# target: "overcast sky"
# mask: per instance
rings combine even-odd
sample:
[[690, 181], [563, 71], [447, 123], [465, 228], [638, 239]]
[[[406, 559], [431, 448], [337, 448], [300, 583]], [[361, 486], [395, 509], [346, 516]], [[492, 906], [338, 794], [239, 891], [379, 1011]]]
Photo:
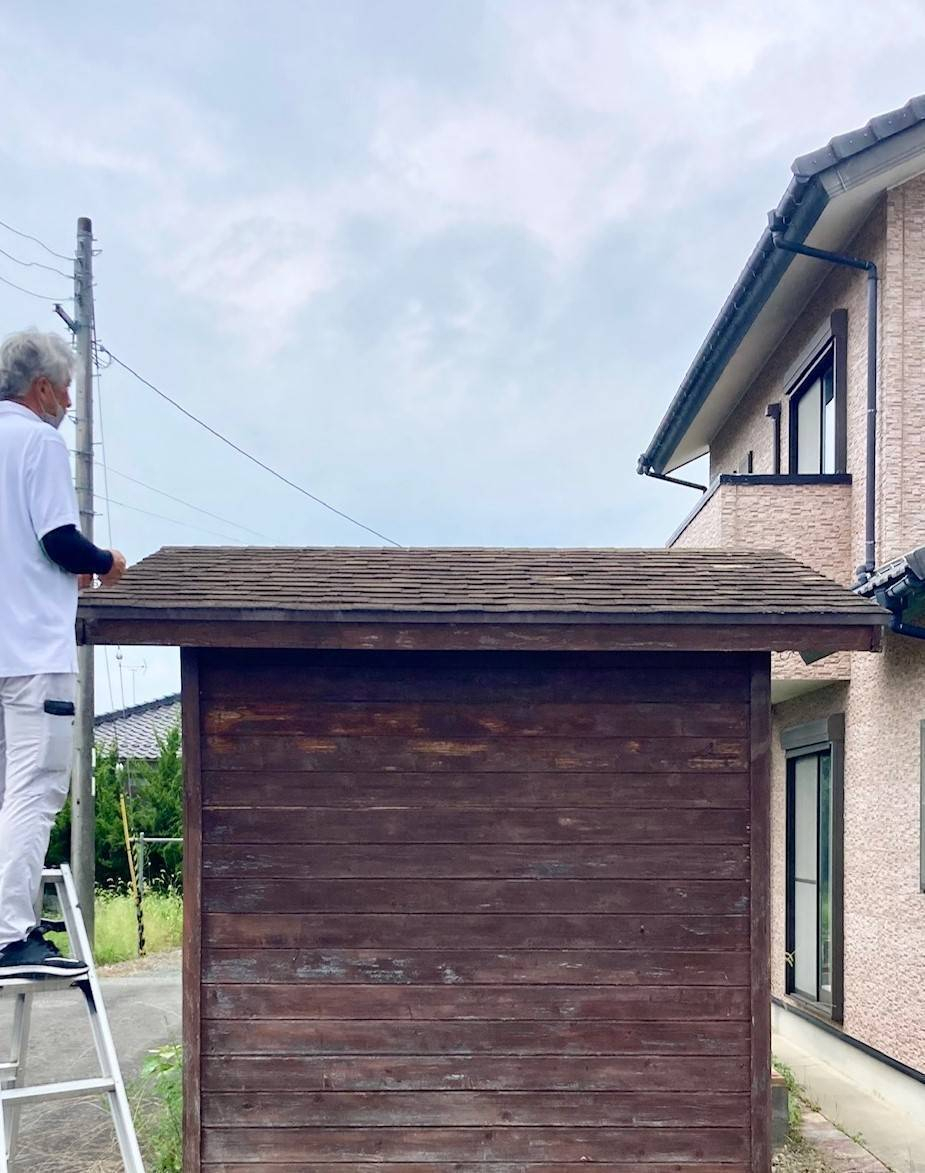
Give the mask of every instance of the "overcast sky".
[[[0, 8], [0, 144], [3, 172], [0, 219], [70, 256], [77, 216], [92, 216], [96, 238], [98, 338], [151, 381], [291, 478], [404, 545], [657, 545], [693, 502], [691, 492], [637, 477], [634, 465], [786, 183], [792, 158], [925, 90], [925, 7], [916, 0], [779, 0], [775, 5], [678, 0], [203, 0], [136, 5], [98, 0], [80, 9], [7, 0]], [[115, 469], [258, 533], [244, 533], [110, 473], [112, 540], [134, 561], [164, 545], [237, 541], [305, 545], [366, 543], [375, 539], [275, 481], [209, 436], [114, 366], [101, 375], [105, 460]], [[178, 678], [174, 653], [125, 648], [122, 673], [127, 704], [172, 691]], [[49, 305], [0, 283], [2, 328], [59, 325]], [[67, 279], [0, 256], [0, 277], [56, 299], [72, 292]], [[0, 227], [0, 248], [22, 260], [69, 266]], [[99, 707], [122, 704], [114, 656], [100, 664]], [[107, 506], [101, 502], [97, 537], [108, 545]]]

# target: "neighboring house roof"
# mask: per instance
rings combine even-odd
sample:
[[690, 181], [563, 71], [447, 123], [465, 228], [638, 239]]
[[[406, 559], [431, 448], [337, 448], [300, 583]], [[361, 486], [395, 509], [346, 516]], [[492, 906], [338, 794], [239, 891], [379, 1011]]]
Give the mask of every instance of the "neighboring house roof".
[[[639, 464], [639, 472], [667, 473], [706, 453], [714, 436], [828, 270], [827, 265], [774, 248], [769, 229], [765, 229], [691, 366]], [[774, 214], [787, 225], [786, 239], [834, 251], [845, 247], [885, 190], [925, 171], [925, 96], [919, 96], [895, 110], [871, 120], [865, 127], [833, 138], [828, 145], [796, 159], [792, 165], [793, 176]]]
[[116, 623], [130, 642], [132, 621], [313, 621], [444, 622], [542, 621], [619, 623], [666, 622], [746, 623], [763, 619], [809, 623], [821, 616], [835, 624], [877, 624], [881, 613], [866, 601], [788, 557], [771, 551], [661, 549], [337, 548], [200, 548], [166, 548], [133, 566], [119, 585], [82, 598], [83, 635], [95, 621]]
[[158, 739], [163, 740], [172, 729], [180, 723], [181, 707], [179, 694], [173, 694], [156, 700], [111, 713], [99, 715], [95, 718], [95, 744], [99, 750], [109, 750], [115, 746], [122, 758], [140, 758], [152, 760], [158, 757], [159, 752]]

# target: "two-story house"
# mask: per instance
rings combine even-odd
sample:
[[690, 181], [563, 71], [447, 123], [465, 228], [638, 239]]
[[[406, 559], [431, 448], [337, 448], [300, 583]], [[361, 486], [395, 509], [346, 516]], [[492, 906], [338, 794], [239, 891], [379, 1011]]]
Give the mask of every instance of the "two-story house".
[[[640, 472], [665, 478], [709, 453], [709, 484], [668, 545], [776, 548], [888, 605], [895, 617], [881, 654], [844, 653], [808, 662], [794, 655], [776, 656], [773, 672], [773, 1014], [776, 1032], [848, 1070], [882, 1095], [921, 1113], [925, 1108], [925, 751], [925, 629], [915, 622], [925, 600], [925, 164], [925, 96], [793, 162], [793, 178], [640, 461]], [[807, 255], [806, 248], [837, 254], [839, 259]]]

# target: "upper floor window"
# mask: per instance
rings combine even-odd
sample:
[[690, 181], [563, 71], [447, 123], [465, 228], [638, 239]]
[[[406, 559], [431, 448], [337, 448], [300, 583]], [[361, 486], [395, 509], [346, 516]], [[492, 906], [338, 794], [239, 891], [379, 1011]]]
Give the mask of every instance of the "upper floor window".
[[[788, 456], [788, 474], [793, 475], [829, 475], [846, 473], [847, 466], [847, 311], [837, 308], [811, 339], [784, 379], [787, 400]], [[774, 412], [775, 448], [779, 452], [779, 420]]]
[[792, 460], [796, 463], [790, 470], [798, 474], [827, 474], [836, 472], [836, 414], [833, 354], [829, 352], [800, 389], [793, 394], [791, 412], [791, 427], [794, 433], [791, 443]]

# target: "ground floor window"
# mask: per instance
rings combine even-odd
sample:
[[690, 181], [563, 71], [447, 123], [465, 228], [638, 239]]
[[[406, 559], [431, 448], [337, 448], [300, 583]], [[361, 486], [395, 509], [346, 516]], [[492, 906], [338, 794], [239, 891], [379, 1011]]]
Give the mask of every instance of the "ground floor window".
[[812, 1003], [836, 1019], [841, 1019], [842, 936], [842, 896], [843, 724], [832, 719], [786, 731], [783, 739], [787, 754], [787, 992]]

